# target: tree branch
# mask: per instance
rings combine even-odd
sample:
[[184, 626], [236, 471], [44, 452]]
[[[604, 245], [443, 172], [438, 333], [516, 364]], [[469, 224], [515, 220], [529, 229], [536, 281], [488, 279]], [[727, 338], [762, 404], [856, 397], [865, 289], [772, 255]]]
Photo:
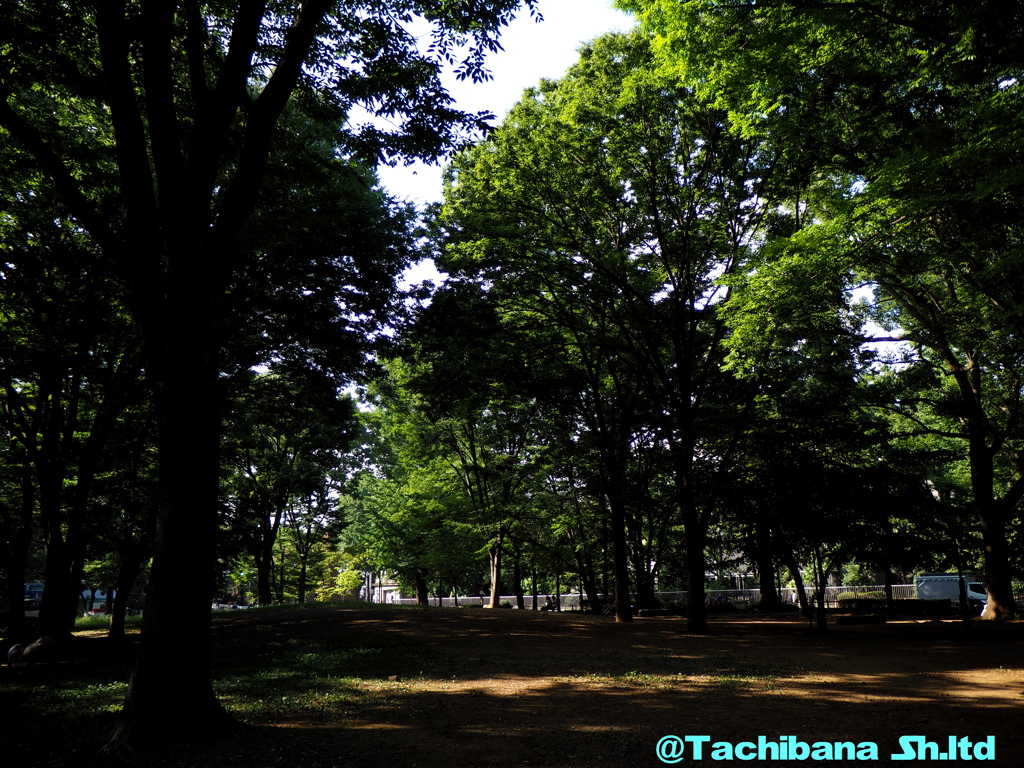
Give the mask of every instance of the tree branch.
[[0, 123], [35, 159], [43, 173], [51, 179], [74, 218], [86, 229], [101, 248], [114, 252], [119, 239], [114, 230], [110, 228], [93, 203], [82, 193], [79, 181], [74, 177], [69, 168], [51, 148], [41, 133], [15, 110], [9, 103], [11, 92], [0, 85]]

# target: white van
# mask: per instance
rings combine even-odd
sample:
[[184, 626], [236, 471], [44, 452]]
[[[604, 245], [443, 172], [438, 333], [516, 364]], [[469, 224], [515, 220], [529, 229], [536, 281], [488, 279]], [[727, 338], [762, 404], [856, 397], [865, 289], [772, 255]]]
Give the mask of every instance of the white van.
[[[925, 575], [916, 577], [915, 582], [918, 599], [949, 599], [956, 608], [960, 603], [960, 591], [957, 574], [941, 574], [939, 575]], [[964, 579], [968, 602], [971, 607], [976, 608], [983, 607], [987, 602], [988, 597], [985, 585], [977, 581], [968, 581], [966, 577], [959, 577]]]

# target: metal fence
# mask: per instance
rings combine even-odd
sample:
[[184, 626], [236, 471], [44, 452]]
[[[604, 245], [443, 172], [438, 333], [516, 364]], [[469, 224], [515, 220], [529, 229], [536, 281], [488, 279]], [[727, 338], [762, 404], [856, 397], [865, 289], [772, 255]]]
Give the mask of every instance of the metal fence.
[[[885, 593], [885, 585], [867, 586], [830, 586], [825, 588], [825, 602], [827, 607], [838, 607], [840, 599], [851, 598], [872, 597]], [[712, 602], [738, 605], [757, 605], [760, 601], [760, 589], [744, 589], [740, 590], [707, 590]], [[580, 611], [581, 599], [586, 602], [586, 597], [576, 593], [566, 593], [557, 596], [553, 594], [538, 594], [537, 599], [537, 610], [549, 605], [563, 610]], [[489, 604], [490, 596], [465, 596], [461, 597], [429, 597], [429, 605], [448, 607], [479, 607]], [[687, 593], [679, 591], [655, 593], [658, 601], [663, 604], [687, 605]], [[894, 599], [910, 599], [917, 596], [914, 584], [899, 584], [892, 587]], [[784, 602], [793, 603], [798, 602], [796, 590], [791, 588], [783, 588], [777, 591]], [[499, 603], [516, 607], [516, 596], [503, 594]], [[398, 604], [416, 605], [416, 598], [401, 598], [393, 601]], [[526, 609], [534, 609], [533, 595], [528, 593], [525, 597]], [[808, 587], [806, 591], [808, 597], [815, 595], [815, 590]], [[605, 595], [599, 594], [598, 599], [606, 601]]]

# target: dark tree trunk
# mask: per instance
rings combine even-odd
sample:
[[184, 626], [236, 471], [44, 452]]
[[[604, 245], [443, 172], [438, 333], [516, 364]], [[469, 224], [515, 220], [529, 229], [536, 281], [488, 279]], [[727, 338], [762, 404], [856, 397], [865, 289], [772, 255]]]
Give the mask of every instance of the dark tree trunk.
[[[8, 608], [8, 636], [20, 639], [25, 628], [25, 615], [24, 586], [26, 576], [27, 548], [22, 557], [17, 553], [13, 556], [6, 558], [3, 564], [6, 577], [4, 584]], [[19, 549], [13, 541], [10, 550]]]
[[988, 601], [981, 618], [991, 620], [1004, 620], [1013, 619], [1017, 613], [1013, 595], [1012, 574], [1008, 556], [1009, 548], [1007, 540], [1005, 516], [999, 513], [990, 513], [983, 511], [980, 515], [984, 553], [985, 576]]
[[523, 584], [523, 576], [521, 562], [521, 549], [517, 541], [514, 540], [512, 549], [513, 559], [513, 587], [518, 609], [525, 610], [525, 600]]
[[653, 608], [656, 604], [654, 574], [649, 567], [647, 548], [641, 542], [634, 542], [632, 549], [635, 553], [633, 560], [633, 571], [635, 575], [635, 608]]
[[56, 639], [64, 639], [69, 638], [74, 629], [78, 611], [81, 588], [81, 570], [76, 568], [76, 562], [61, 532], [54, 533], [51, 529], [47, 534], [47, 538], [45, 550], [46, 558], [44, 570], [44, 587], [40, 605], [38, 634], [51, 636]]
[[782, 607], [782, 601], [776, 586], [776, 569], [768, 543], [768, 537], [758, 535], [758, 542], [753, 551], [753, 556], [758, 572], [760, 595], [760, 609], [764, 611], [779, 611]]
[[[282, 512], [280, 508], [275, 512], [267, 514], [261, 512], [258, 522], [259, 537], [253, 544], [251, 551], [257, 571], [257, 588], [258, 598], [261, 605], [269, 605], [275, 602], [275, 591], [273, 585], [274, 551], [281, 520]], [[283, 602], [283, 595], [276, 601]]]
[[630, 597], [630, 590], [628, 570], [628, 545], [626, 537], [624, 501], [619, 493], [608, 494], [608, 505], [610, 510], [613, 551], [613, 562], [616, 622], [633, 622], [633, 615]]
[[601, 614], [603, 609], [595, 575], [591, 561], [585, 551], [580, 551], [581, 547], [576, 549], [575, 555], [583, 592], [586, 594], [590, 613]]
[[112, 640], [118, 640], [124, 637], [125, 619], [127, 609], [129, 593], [129, 589], [118, 587], [114, 589], [113, 599], [108, 601], [108, 609], [110, 612], [110, 622], [108, 632], [108, 637]]
[[810, 616], [810, 608], [806, 591], [798, 563], [791, 549], [788, 546], [782, 545], [777, 548], [777, 554], [781, 563], [785, 566], [792, 576], [794, 581], [802, 616]]
[[283, 605], [285, 601], [285, 576], [287, 549], [286, 547], [282, 547], [280, 559], [278, 565], [277, 579], [274, 585], [276, 602]]
[[705, 550], [707, 529], [694, 510], [690, 510], [684, 516], [685, 561], [687, 566], [687, 632], [697, 634], [707, 633], [707, 610], [704, 602], [705, 592], [705, 571], [706, 567]]
[[886, 607], [886, 612], [890, 617], [895, 615], [895, 604], [893, 594], [893, 576], [891, 567], [887, 564], [883, 566]]
[[815, 575], [815, 580], [816, 594], [815, 598], [816, 608], [815, 614], [817, 631], [826, 631], [828, 627], [827, 620], [826, 599], [827, 577], [827, 571], [823, 559], [819, 554], [815, 553], [813, 557], [813, 564]]
[[[190, 740], [231, 730], [234, 723], [212, 692], [210, 661], [211, 602], [213, 594], [219, 484], [220, 402], [217, 334], [213, 311], [202, 295], [194, 296], [187, 286], [175, 281], [177, 302], [171, 302], [160, 319], [178, 324], [150, 326], [147, 341], [159, 428], [160, 497], [156, 525], [153, 561], [138, 657], [117, 731], [111, 744], [144, 744], [149, 741]], [[182, 273], [178, 281], [193, 282]]]
[[418, 568], [415, 572], [414, 579], [416, 592], [417, 604], [423, 606], [429, 606], [429, 595], [427, 582], [425, 573]]
[[2, 556], [0, 564], [6, 576], [6, 594], [8, 601], [8, 627], [10, 636], [20, 638], [25, 628], [24, 584], [26, 580], [28, 557], [31, 546], [32, 530], [32, 518], [35, 506], [35, 495], [30, 464], [25, 459], [20, 468], [20, 479], [21, 493], [17, 513], [12, 514], [10, 509], [0, 503], [0, 552]]
[[297, 589], [297, 602], [302, 605], [305, 601], [306, 587], [307, 561], [305, 554], [300, 553], [300, 565]]

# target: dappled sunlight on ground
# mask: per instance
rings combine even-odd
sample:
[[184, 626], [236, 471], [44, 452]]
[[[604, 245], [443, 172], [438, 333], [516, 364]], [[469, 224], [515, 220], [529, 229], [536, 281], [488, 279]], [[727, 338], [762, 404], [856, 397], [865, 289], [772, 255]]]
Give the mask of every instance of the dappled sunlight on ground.
[[884, 765], [904, 734], [919, 734], [945, 744], [949, 736], [996, 737], [997, 759], [989, 765], [1024, 765], [1024, 744], [1019, 723], [1024, 691], [1024, 622], [993, 624], [926, 621], [834, 627], [820, 634], [795, 617], [716, 616], [707, 635], [687, 635], [682, 618], [651, 617], [620, 625], [605, 617], [510, 610], [459, 609], [317, 608], [245, 611], [214, 618], [215, 689], [225, 706], [251, 726], [241, 737], [199, 747], [172, 747], [140, 757], [140, 765], [171, 768], [411, 768], [427, 768], [660, 766], [653, 749], [662, 735], [700, 735], [734, 743], [791, 736], [804, 741], [876, 741]]

